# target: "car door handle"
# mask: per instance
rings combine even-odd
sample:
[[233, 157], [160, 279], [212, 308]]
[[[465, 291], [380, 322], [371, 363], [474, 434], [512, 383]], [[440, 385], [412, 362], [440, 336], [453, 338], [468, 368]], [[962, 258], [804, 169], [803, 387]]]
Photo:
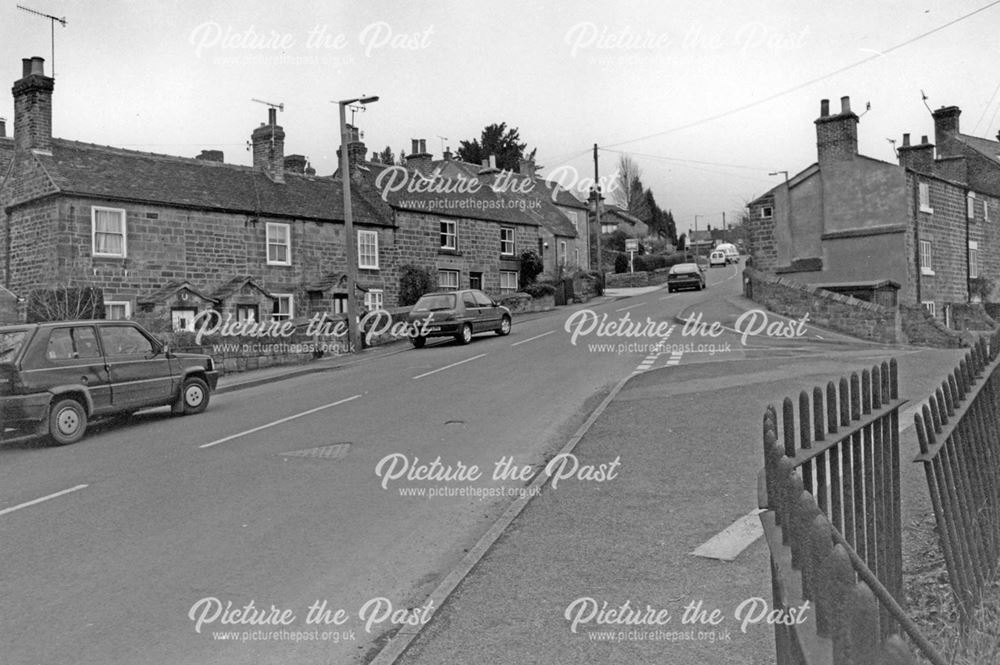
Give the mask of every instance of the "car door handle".
[[82, 376], [81, 379], [81, 383], [85, 385], [89, 384], [88, 383], [88, 377], [86, 376]]

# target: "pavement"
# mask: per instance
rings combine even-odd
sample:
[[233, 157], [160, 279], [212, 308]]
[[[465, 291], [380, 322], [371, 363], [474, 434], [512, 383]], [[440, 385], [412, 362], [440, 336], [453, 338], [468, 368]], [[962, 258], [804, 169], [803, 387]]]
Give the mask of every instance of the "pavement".
[[[608, 663], [685, 665], [774, 663], [772, 627], [740, 623], [737, 608], [755, 598], [771, 602], [767, 546], [758, 538], [730, 562], [691, 556], [693, 550], [732, 522], [753, 513], [756, 506], [756, 473], [760, 466], [759, 424], [764, 405], [894, 356], [899, 361], [901, 398], [909, 400], [900, 411], [905, 524], [927, 509], [927, 494], [920, 465], [909, 463], [917, 452], [911, 414], [965, 353], [874, 344], [811, 327], [807, 338], [753, 345], [732, 363], [692, 357], [680, 365], [637, 374], [615, 386], [561, 452], [575, 454], [581, 468], [608, 469], [609, 461], [621, 459], [620, 474], [611, 482], [565, 484], [556, 489], [543, 482], [540, 493], [515, 504], [430, 596], [435, 600], [433, 616], [426, 625], [404, 626], [370, 662], [379, 665], [437, 665], [445, 663], [490, 663], [494, 665]], [[322, 359], [305, 366], [269, 368], [221, 378], [219, 392], [237, 390], [306, 373], [328, 371], [408, 349], [404, 342], [366, 350], [357, 356]], [[732, 332], [740, 315], [759, 306], [739, 295], [684, 309], [677, 321], [701, 314], [703, 321], [719, 321]], [[733, 407], [724, 415], [701, 405], [707, 394], [724, 398]], [[609, 290], [604, 297], [615, 299], [645, 294], [662, 287]]]
[[[730, 562], [691, 556], [696, 546], [756, 508], [756, 474], [761, 465], [759, 424], [764, 405], [895, 356], [899, 362], [901, 398], [909, 400], [901, 412], [904, 520], [927, 507], [922, 468], [909, 462], [917, 452], [911, 412], [961, 357], [962, 352], [876, 345], [840, 336], [825, 343], [807, 360], [793, 360], [801, 350], [801, 339], [757, 351], [732, 362], [700, 362], [650, 371], [632, 377], [606, 400], [570, 449], [583, 467], [599, 468], [611, 460], [622, 459], [621, 474], [612, 482], [545, 489], [509, 521], [501, 536], [483, 546], [477, 560], [458, 571], [461, 580], [426, 625], [401, 630], [372, 663], [379, 665], [439, 665], [445, 663], [489, 663], [498, 665], [606, 663], [688, 665], [759, 665], [774, 663], [773, 631], [765, 622], [742, 624], [750, 602], [771, 603], [768, 551], [764, 539], [757, 539]], [[708, 321], [717, 314], [731, 323], [755, 303], [730, 297], [703, 315]], [[731, 406], [725, 413], [704, 405], [709, 395]], [[823, 343], [828, 331], [809, 331]]]

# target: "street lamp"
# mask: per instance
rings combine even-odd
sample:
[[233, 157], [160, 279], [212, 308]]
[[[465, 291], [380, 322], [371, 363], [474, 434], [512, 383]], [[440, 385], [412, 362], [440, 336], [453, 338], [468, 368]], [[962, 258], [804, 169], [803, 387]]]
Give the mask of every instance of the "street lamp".
[[360, 341], [357, 316], [356, 298], [357, 264], [356, 250], [353, 226], [353, 216], [351, 196], [351, 183], [349, 167], [348, 146], [351, 138], [348, 134], [346, 119], [346, 106], [358, 103], [364, 105], [379, 101], [379, 96], [362, 96], [362, 97], [339, 101], [339, 121], [341, 140], [340, 168], [342, 181], [345, 229], [345, 251], [347, 267], [347, 307], [349, 352], [354, 352], [360, 348]]

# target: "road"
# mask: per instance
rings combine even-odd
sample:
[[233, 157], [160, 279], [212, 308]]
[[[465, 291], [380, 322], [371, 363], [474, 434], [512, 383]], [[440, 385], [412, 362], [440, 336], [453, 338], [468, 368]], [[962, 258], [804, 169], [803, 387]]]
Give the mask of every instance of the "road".
[[[422, 609], [428, 595], [512, 500], [512, 496], [406, 496], [415, 491], [515, 492], [524, 481], [492, 479], [495, 465], [503, 459], [513, 468], [541, 468], [618, 381], [654, 366], [708, 360], [731, 363], [778, 344], [790, 357], [800, 352], [794, 341], [763, 339], [744, 346], [732, 332], [694, 337], [675, 325], [666, 341], [702, 344], [700, 351], [649, 353], [650, 340], [580, 332], [575, 341], [567, 323], [607, 315], [606, 321], [672, 322], [680, 311], [739, 292], [736, 268], [710, 269], [708, 291], [670, 294], [663, 290], [628, 299], [606, 299], [519, 321], [509, 337], [481, 336], [465, 347], [448, 342], [388, 354], [338, 369], [215, 396], [204, 415], [175, 419], [161, 409], [94, 428], [81, 443], [61, 449], [28, 445], [0, 447], [0, 554], [3, 560], [3, 663], [313, 664], [364, 662], [401, 623], [419, 621], [437, 608]], [[448, 477], [431, 480], [388, 479], [389, 470], [430, 464], [437, 458]]]

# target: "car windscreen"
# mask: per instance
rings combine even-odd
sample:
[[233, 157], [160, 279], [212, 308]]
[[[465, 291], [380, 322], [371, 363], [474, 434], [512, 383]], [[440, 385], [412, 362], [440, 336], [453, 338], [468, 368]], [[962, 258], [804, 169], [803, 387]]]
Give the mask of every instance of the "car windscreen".
[[455, 294], [435, 294], [433, 295], [425, 295], [415, 304], [412, 311], [433, 311], [451, 309], [455, 309], [456, 299]]
[[17, 356], [23, 344], [26, 337], [26, 331], [22, 330], [18, 331], [0, 332], [0, 362], [10, 362]]

